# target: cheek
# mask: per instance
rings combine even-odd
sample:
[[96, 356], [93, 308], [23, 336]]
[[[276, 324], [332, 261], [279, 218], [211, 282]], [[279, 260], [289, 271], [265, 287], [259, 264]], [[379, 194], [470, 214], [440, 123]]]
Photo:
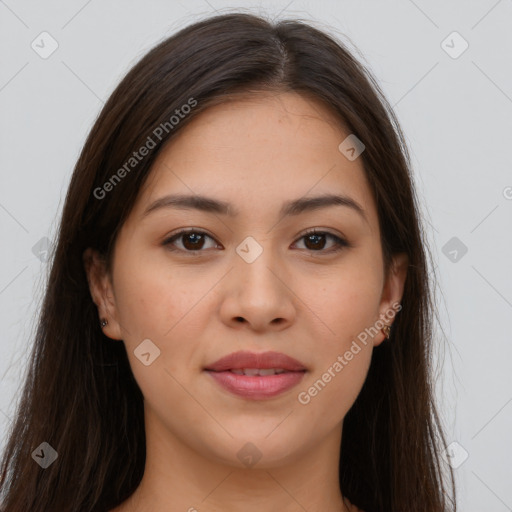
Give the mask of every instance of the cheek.
[[[371, 335], [380, 300], [380, 275], [374, 269], [379, 267], [364, 264], [364, 260], [354, 261], [339, 269], [328, 278], [326, 277], [318, 288], [311, 288], [306, 302], [315, 313], [319, 321], [316, 335], [312, 333], [321, 345], [313, 372], [308, 381], [300, 389], [303, 398], [298, 397], [299, 403], [322, 416], [327, 423], [338, 421], [351, 407], [358, 395], [365, 381], [371, 361], [373, 345]], [[307, 287], [306, 283], [301, 292], [305, 295]]]
[[356, 400], [366, 379], [371, 358], [372, 349], [369, 345], [357, 347], [347, 343], [344, 350], [335, 351], [326, 361], [324, 365], [318, 365], [306, 383], [298, 390], [297, 399], [299, 411], [304, 417], [312, 436], [327, 432], [341, 422]]
[[[197, 366], [197, 340], [201, 340], [211, 317], [212, 284], [209, 279], [198, 279], [178, 267], [172, 268], [154, 261], [143, 264], [132, 264], [126, 259], [118, 268], [116, 279], [116, 310], [122, 330], [123, 338], [134, 375], [143, 391], [147, 388], [148, 392], [169, 388], [169, 383], [173, 381], [171, 375], [176, 377], [181, 383]], [[150, 365], [146, 366], [136, 356], [140, 351], [139, 347], [146, 345], [158, 355]], [[144, 341], [149, 339], [151, 344]]]
[[341, 350], [349, 346], [351, 341], [374, 324], [378, 316], [381, 292], [381, 275], [376, 271], [377, 265], [367, 264], [362, 259], [352, 258], [345, 261], [328, 275], [318, 276], [314, 279], [307, 277], [303, 279], [298, 294], [311, 309], [319, 323], [319, 327], [325, 334], [324, 340], [332, 349]]
[[135, 342], [140, 339], [153, 337], [161, 342], [168, 337], [172, 337], [173, 331], [180, 327], [180, 323], [194, 307], [201, 295], [206, 293], [208, 289], [207, 284], [184, 278], [185, 273], [179, 268], [172, 268], [168, 265], [162, 265], [161, 261], [154, 259], [144, 263], [125, 260], [119, 268], [116, 278], [116, 312], [125, 334], [125, 341]]

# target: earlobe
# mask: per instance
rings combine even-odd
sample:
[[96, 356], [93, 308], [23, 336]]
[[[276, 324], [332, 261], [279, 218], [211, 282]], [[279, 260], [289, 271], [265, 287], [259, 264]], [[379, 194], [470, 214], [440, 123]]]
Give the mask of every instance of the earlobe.
[[98, 321], [105, 335], [113, 339], [118, 340], [122, 339], [120, 326], [116, 318], [116, 306], [113, 292], [111, 279], [106, 269], [106, 264], [104, 258], [95, 250], [88, 248], [83, 252], [83, 262], [89, 286], [91, 297], [98, 309]]

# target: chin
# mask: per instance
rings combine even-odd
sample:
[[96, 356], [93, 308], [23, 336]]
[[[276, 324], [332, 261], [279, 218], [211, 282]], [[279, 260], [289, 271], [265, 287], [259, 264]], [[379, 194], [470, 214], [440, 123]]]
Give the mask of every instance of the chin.
[[[216, 457], [220, 457], [225, 464], [239, 468], [256, 469], [268, 469], [283, 466], [294, 462], [297, 458], [304, 444], [304, 440], [298, 439], [295, 441], [285, 430], [279, 436], [276, 431], [272, 432], [278, 423], [274, 423], [273, 427], [264, 430], [260, 429], [258, 430], [254, 429], [254, 433], [249, 429], [243, 429], [244, 435], [231, 439], [224, 445], [225, 449], [220, 453], [215, 454]], [[216, 445], [217, 450], [220, 445]], [[226, 454], [230, 455], [226, 459]]]

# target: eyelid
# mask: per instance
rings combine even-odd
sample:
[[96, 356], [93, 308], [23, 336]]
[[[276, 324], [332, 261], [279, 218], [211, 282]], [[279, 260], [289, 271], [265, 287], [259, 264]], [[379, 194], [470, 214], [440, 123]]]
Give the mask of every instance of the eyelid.
[[317, 227], [313, 227], [315, 228], [308, 228], [301, 232], [297, 237], [297, 239], [308, 235], [319, 234], [326, 234], [340, 239], [345, 240], [345, 239], [344, 235], [332, 232], [327, 228]]

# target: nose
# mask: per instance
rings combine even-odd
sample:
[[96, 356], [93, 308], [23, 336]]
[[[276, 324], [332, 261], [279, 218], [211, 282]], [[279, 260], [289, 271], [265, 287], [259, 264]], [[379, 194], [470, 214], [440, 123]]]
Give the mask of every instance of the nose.
[[239, 329], [244, 325], [253, 331], [260, 332], [270, 330], [279, 331], [288, 327], [293, 323], [296, 314], [295, 297], [289, 274], [279, 263], [273, 255], [271, 249], [265, 249], [255, 260], [249, 263], [237, 254], [234, 258], [234, 267], [222, 282], [222, 294], [223, 300], [220, 312], [223, 322], [231, 326]]

